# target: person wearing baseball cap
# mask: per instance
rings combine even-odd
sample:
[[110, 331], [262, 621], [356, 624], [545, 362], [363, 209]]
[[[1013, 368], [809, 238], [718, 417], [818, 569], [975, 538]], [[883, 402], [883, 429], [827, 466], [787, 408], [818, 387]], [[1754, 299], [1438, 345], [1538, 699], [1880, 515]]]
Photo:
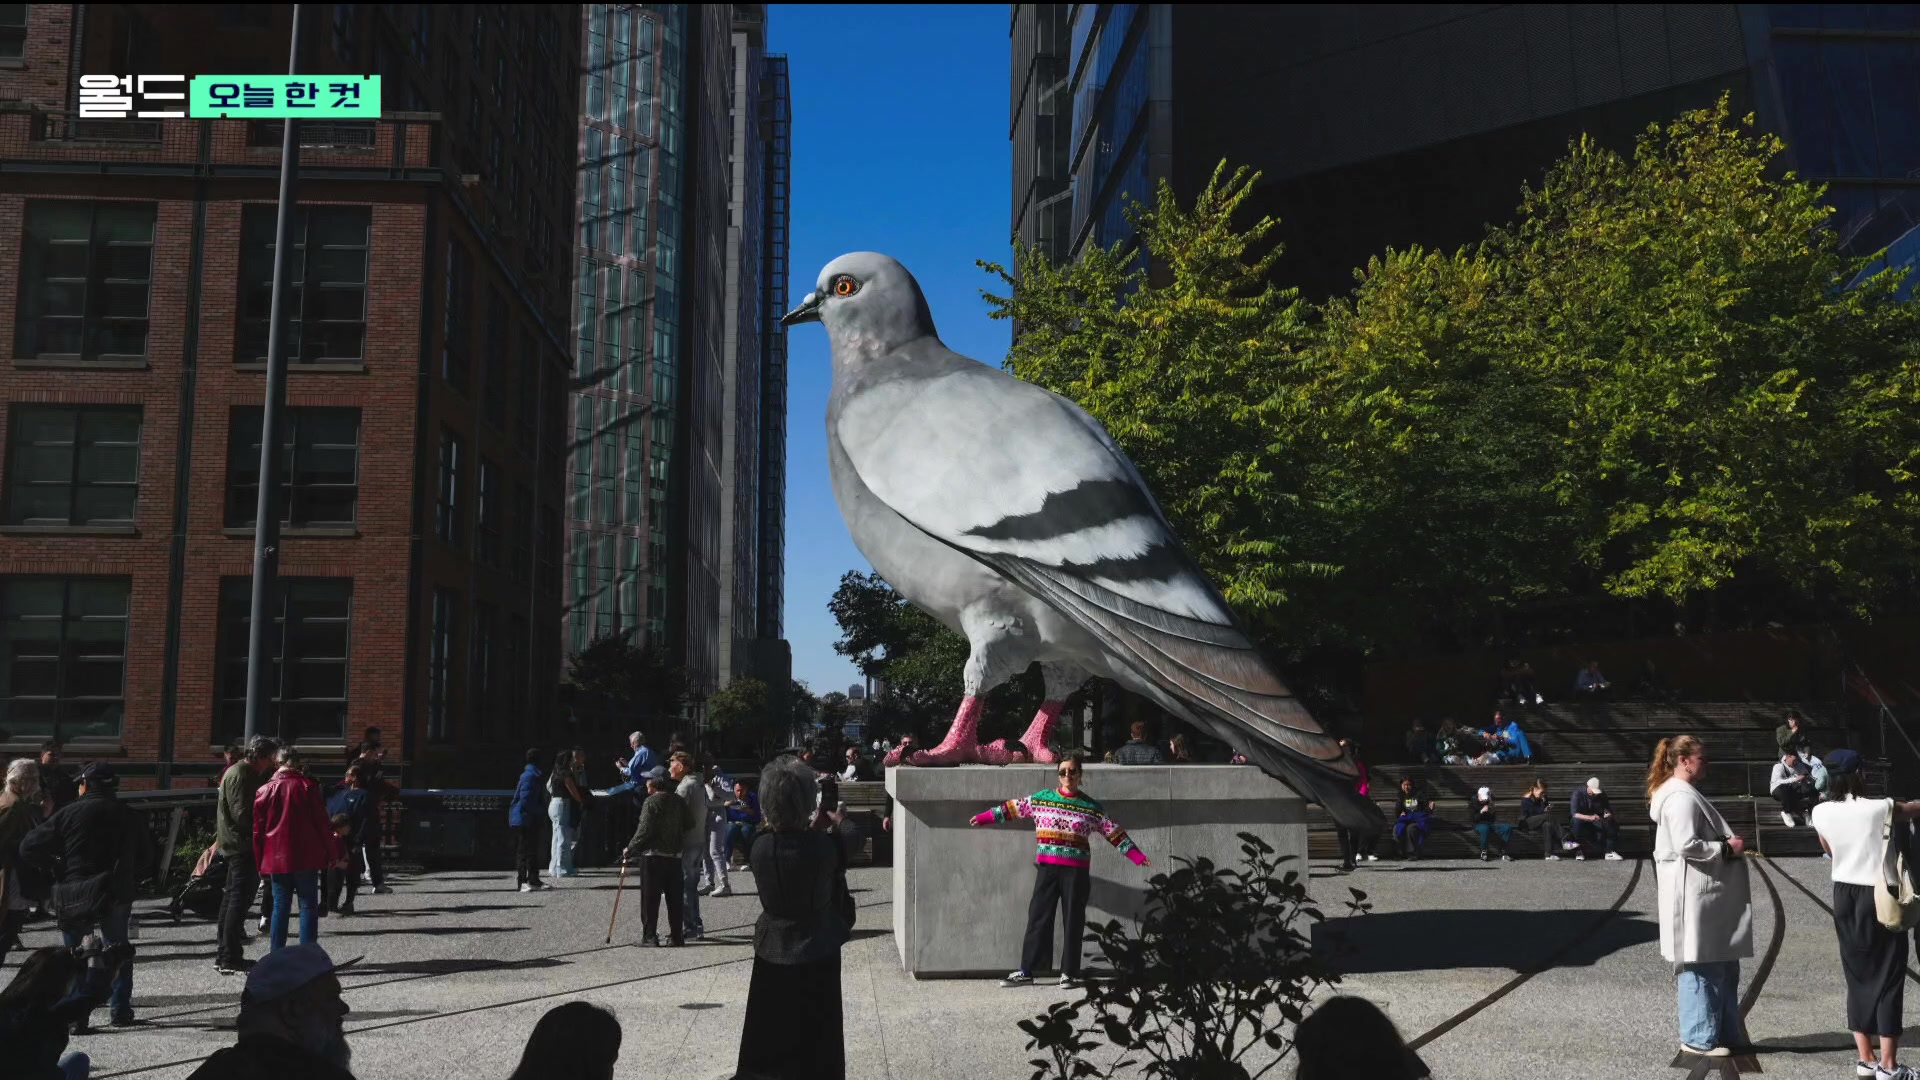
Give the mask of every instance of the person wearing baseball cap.
[[[27, 834], [20, 843], [19, 858], [27, 864], [45, 867], [59, 865], [49, 904], [68, 949], [78, 946], [89, 931], [97, 929], [109, 947], [127, 942], [136, 882], [150, 873], [159, 851], [142, 814], [117, 799], [119, 780], [109, 762], [88, 762], [79, 775], [79, 797]], [[108, 1002], [112, 1024], [118, 1028], [135, 1024], [132, 1002], [133, 963], [127, 962], [115, 974]]]
[[189, 1076], [189, 1080], [248, 1080], [270, 1076], [277, 1080], [351, 1080], [351, 1051], [344, 1034], [344, 1019], [350, 1010], [343, 1000], [337, 973], [358, 963], [359, 957], [337, 965], [319, 944], [297, 944], [266, 954], [248, 972], [237, 1022], [238, 1038], [236, 1044], [218, 1051]]
[[1617, 851], [1618, 827], [1608, 798], [1598, 777], [1590, 777], [1583, 787], [1575, 790], [1570, 800], [1571, 836], [1579, 845], [1575, 859], [1585, 861], [1589, 846], [1601, 848], [1608, 860], [1620, 861], [1622, 857]]
[[1904, 991], [1909, 944], [1906, 932], [1887, 928], [1878, 919], [1874, 888], [1885, 876], [1888, 825], [1920, 818], [1920, 801], [1901, 802], [1890, 798], [1866, 798], [1860, 756], [1853, 750], [1842, 748], [1831, 751], [1824, 760], [1829, 777], [1829, 800], [1811, 807], [1811, 824], [1831, 858], [1833, 916], [1845, 985], [1845, 1019], [1857, 1052], [1855, 1076], [1877, 1080], [1913, 1080], [1920, 1072], [1897, 1062], [1897, 1050], [1904, 1027]]

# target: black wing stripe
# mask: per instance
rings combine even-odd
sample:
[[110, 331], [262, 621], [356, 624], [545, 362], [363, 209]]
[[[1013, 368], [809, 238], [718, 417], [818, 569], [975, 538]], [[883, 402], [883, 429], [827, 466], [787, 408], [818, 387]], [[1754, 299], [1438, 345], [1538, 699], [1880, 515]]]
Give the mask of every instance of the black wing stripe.
[[991, 524], [970, 529], [964, 535], [997, 541], [1037, 542], [1055, 540], [1085, 531], [1090, 531], [1132, 517], [1157, 518], [1154, 508], [1139, 488], [1127, 479], [1095, 479], [1083, 481], [1070, 490], [1048, 493], [1038, 510], [1027, 514], [1007, 516]]

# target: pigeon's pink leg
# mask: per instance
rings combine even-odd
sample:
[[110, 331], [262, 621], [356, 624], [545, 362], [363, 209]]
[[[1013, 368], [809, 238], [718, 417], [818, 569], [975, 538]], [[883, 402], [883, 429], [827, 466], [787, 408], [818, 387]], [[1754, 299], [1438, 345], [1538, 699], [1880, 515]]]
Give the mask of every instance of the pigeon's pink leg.
[[1003, 765], [1024, 763], [1027, 759], [1025, 750], [1020, 744], [1001, 739], [979, 747], [975, 759], [977, 763], [991, 765]]
[[933, 749], [916, 753], [910, 760], [914, 766], [933, 766], [956, 765], [977, 761], [981, 749], [978, 745], [978, 724], [984, 709], [984, 700], [969, 695], [963, 700], [950, 729], [943, 742]]
[[1020, 742], [1025, 748], [1027, 759], [1035, 763], [1048, 764], [1056, 763], [1060, 757], [1049, 748], [1049, 740], [1058, 717], [1064, 706], [1064, 700], [1050, 700], [1042, 703], [1025, 734], [1021, 737]]

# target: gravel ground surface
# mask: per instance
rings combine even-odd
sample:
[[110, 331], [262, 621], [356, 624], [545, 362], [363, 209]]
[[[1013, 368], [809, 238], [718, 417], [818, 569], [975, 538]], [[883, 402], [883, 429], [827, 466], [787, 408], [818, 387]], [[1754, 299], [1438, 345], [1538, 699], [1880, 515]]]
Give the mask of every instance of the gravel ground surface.
[[[519, 894], [504, 874], [449, 873], [395, 878], [392, 896], [361, 896], [359, 916], [324, 920], [321, 941], [337, 959], [366, 956], [344, 979], [355, 1073], [366, 1080], [506, 1077], [538, 1017], [558, 1003], [583, 997], [615, 1011], [627, 1035], [617, 1076], [730, 1077], [749, 983], [751, 923], [758, 912], [750, 874], [735, 874], [736, 897], [704, 900], [710, 939], [679, 950], [638, 948], [638, 896], [629, 888], [614, 945], [603, 944], [616, 881], [609, 871], [588, 871], [547, 894]], [[1671, 974], [1658, 954], [1652, 866], [1629, 862], [1493, 863], [1434, 861], [1405, 866], [1379, 862], [1347, 876], [1316, 865], [1315, 889], [1330, 916], [1338, 916], [1347, 886], [1368, 891], [1374, 911], [1329, 922], [1351, 944], [1344, 990], [1381, 1003], [1442, 1080], [1688, 1076], [1671, 1065], [1678, 1044]], [[1067, 995], [1046, 984], [1010, 992], [983, 981], [917, 981], [901, 973], [891, 935], [890, 871], [854, 871], [860, 925], [845, 952], [843, 986], [850, 1077], [1026, 1079], [1032, 1072], [1017, 1023]], [[1759, 861], [1754, 903], [1757, 957], [1743, 969], [1743, 990], [1750, 989], [1779, 927], [1779, 948], [1748, 1018], [1765, 1076], [1842, 1080], [1852, 1075], [1841, 979], [1829, 915], [1818, 906], [1830, 892], [1822, 860]], [[212, 924], [149, 914], [140, 941], [134, 1002], [143, 1024], [75, 1039], [95, 1061], [95, 1076], [185, 1077], [207, 1055], [230, 1040], [242, 980], [213, 971]], [[1011, 874], [1002, 902], [1025, 904], [1027, 875]], [[45, 923], [26, 934], [29, 948], [54, 941]], [[1291, 1077], [1287, 1063], [1268, 1076]]]

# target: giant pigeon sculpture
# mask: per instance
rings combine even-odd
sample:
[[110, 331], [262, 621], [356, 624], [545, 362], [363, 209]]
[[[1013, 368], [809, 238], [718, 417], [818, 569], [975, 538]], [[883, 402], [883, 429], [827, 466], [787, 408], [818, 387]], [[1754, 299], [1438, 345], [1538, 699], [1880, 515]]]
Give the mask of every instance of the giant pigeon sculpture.
[[[821, 322], [831, 339], [832, 387], [827, 413], [829, 463], [834, 494], [855, 542], [877, 572], [911, 602], [966, 637], [971, 650], [963, 673], [964, 700], [943, 743], [910, 759], [915, 766], [1055, 761], [1047, 740], [1065, 697], [1092, 674], [1110, 678], [1235, 747], [1269, 774], [1322, 805], [1344, 826], [1374, 829], [1379, 811], [1353, 790], [1357, 767], [1306, 711], [1236, 625], [1223, 599], [1181, 545], [1137, 470], [1098, 422], [1071, 401], [948, 349], [938, 338], [926, 300], [913, 275], [888, 255], [857, 251], [832, 260], [821, 272], [815, 289], [781, 323]], [[1046, 700], [1017, 747], [977, 742], [983, 694], [1038, 662], [1042, 665]]]

